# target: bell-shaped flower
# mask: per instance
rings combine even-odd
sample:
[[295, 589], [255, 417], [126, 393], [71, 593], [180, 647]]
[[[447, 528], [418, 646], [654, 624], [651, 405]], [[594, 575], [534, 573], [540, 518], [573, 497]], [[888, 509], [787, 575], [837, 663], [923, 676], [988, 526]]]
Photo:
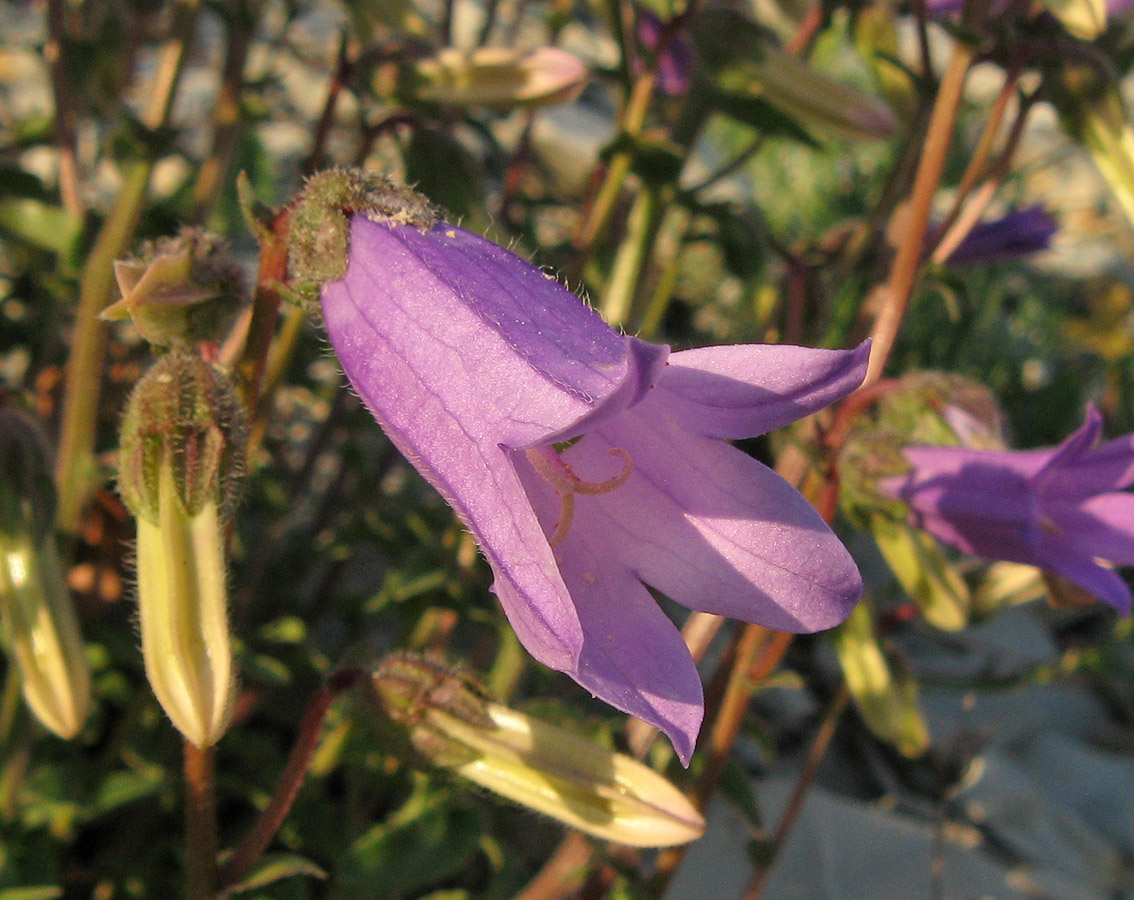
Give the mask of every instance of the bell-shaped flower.
[[[366, 213], [349, 216], [349, 253], [341, 276], [320, 281], [323, 316], [331, 342], [356, 391], [396, 445], [446, 499], [477, 540], [495, 575], [494, 590], [524, 646], [542, 663], [564, 672], [609, 704], [664, 729], [687, 762], [704, 713], [700, 678], [677, 629], [648, 592], [646, 584], [689, 607], [795, 632], [825, 629], [844, 620], [862, 589], [852, 558], [812, 507], [777, 474], [724, 441], [758, 435], [807, 415], [854, 390], [863, 379], [867, 350], [833, 351], [784, 346], [733, 346], [676, 353], [616, 332], [553, 278], [485, 239], [434, 219], [386, 183]], [[326, 256], [328, 227], [299, 208], [299, 221], [312, 220], [314, 257]]]
[[902, 451], [912, 467], [908, 474], [881, 481], [881, 490], [908, 503], [912, 521], [944, 542], [972, 555], [1035, 565], [1059, 574], [1124, 613], [1130, 613], [1132, 592], [1113, 567], [1134, 565], [1134, 495], [1122, 490], [1134, 482], [1134, 434], [1097, 445], [1102, 431], [1102, 415], [1091, 405], [1083, 426], [1056, 448], [1033, 451], [993, 451], [948, 447], [910, 446]]

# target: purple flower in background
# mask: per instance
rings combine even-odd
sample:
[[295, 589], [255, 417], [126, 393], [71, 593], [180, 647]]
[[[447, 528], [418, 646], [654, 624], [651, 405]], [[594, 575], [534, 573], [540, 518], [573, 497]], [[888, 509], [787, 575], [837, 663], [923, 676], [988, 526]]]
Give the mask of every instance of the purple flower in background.
[[700, 679], [678, 630], [653, 600], [646, 583], [689, 607], [800, 633], [830, 627], [844, 620], [861, 591], [860, 575], [846, 550], [803, 497], [768, 468], [725, 442], [783, 426], [850, 393], [864, 377], [867, 349], [833, 351], [784, 346], [732, 346], [675, 353], [614, 331], [553, 278], [487, 240], [446, 224], [352, 215], [346, 274], [321, 286], [322, 309], [329, 337], [353, 386], [394, 443], [448, 502], [477, 540], [495, 575], [494, 590], [524, 646], [542, 663], [564, 672], [613, 706], [664, 729], [684, 762], [689, 760], [704, 711]]
[[1091, 405], [1083, 426], [1057, 447], [1045, 450], [1012, 452], [924, 446], [906, 447], [903, 452], [913, 469], [906, 475], [882, 480], [881, 490], [908, 503], [912, 521], [944, 542], [972, 555], [1036, 565], [1061, 575], [1126, 614], [1131, 610], [1131, 590], [1112, 567], [1134, 564], [1134, 495], [1121, 491], [1134, 482], [1134, 434], [1096, 446], [1102, 430], [1102, 415]]
[[[657, 87], [666, 96], [681, 96], [688, 92], [696, 60], [693, 43], [683, 30], [666, 35], [666, 24], [652, 11], [642, 6], [635, 6], [637, 38], [642, 47], [651, 52], [661, 52], [657, 64]], [[666, 43], [662, 48], [663, 38]]]
[[947, 259], [949, 264], [981, 264], [1010, 261], [1045, 250], [1050, 246], [1051, 239], [1058, 229], [1058, 223], [1041, 205], [1035, 205], [1025, 209], [1011, 212], [996, 221], [978, 224], [965, 237]]

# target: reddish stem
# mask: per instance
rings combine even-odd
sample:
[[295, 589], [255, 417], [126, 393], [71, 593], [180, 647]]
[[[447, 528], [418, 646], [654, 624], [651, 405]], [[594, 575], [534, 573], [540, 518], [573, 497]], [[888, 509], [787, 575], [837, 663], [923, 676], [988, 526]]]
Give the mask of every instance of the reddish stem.
[[357, 683], [365, 675], [361, 669], [345, 669], [335, 672], [313, 696], [302, 719], [295, 745], [270, 801], [250, 831], [221, 869], [219, 881], [222, 889], [230, 889], [248, 873], [269, 845], [286, 818], [302, 784], [318, 743], [324, 719], [334, 699]]

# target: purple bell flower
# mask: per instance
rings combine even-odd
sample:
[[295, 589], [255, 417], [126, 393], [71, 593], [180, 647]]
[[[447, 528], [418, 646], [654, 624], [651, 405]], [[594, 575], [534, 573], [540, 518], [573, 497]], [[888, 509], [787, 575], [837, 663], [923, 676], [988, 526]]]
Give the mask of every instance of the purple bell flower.
[[848, 552], [805, 499], [770, 469], [725, 442], [784, 426], [850, 393], [863, 380], [868, 350], [835, 351], [785, 346], [734, 346], [675, 352], [616, 332], [553, 278], [490, 241], [442, 222], [355, 213], [350, 218], [346, 274], [322, 284], [321, 301], [327, 332], [349, 380], [392, 441], [445, 498], [478, 542], [495, 575], [494, 590], [523, 645], [539, 662], [566, 673], [610, 705], [664, 729], [687, 764], [704, 714], [700, 678], [679, 632], [650, 595], [647, 584], [689, 607], [799, 633], [836, 626], [848, 615], [861, 590], [861, 578]]
[[881, 480], [881, 491], [908, 503], [912, 521], [942, 541], [972, 555], [1039, 566], [1063, 576], [1127, 615], [1131, 609], [1131, 590], [1113, 567], [1134, 565], [1134, 495], [1121, 490], [1134, 483], [1134, 434], [1096, 446], [1102, 431], [1102, 417], [1095, 407], [1089, 406], [1084, 425], [1056, 448], [1033, 451], [988, 451], [951, 447], [909, 446], [902, 451], [913, 469], [906, 475]]

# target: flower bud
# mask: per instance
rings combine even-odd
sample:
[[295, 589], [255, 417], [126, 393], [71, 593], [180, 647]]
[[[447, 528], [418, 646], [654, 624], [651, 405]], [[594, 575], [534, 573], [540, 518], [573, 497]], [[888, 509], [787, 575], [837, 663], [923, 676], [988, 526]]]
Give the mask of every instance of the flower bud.
[[140, 381], [129, 401], [122, 429], [120, 453], [120, 491], [137, 519], [137, 586], [143, 657], [153, 691], [171, 720], [190, 742], [202, 748], [214, 744], [226, 729], [235, 685], [228, 625], [223, 523], [235, 506], [243, 448], [243, 424], [234, 389], [220, 369], [196, 357], [176, 352], [162, 358]]
[[929, 733], [918, 703], [917, 681], [908, 673], [891, 666], [874, 633], [873, 619], [867, 603], [860, 603], [848, 619], [835, 633], [835, 645], [850, 693], [861, 715], [873, 733], [893, 746], [903, 755], [912, 758], [923, 755], [929, 747]]
[[1086, 41], [1093, 41], [1106, 30], [1108, 13], [1106, 0], [1041, 0], [1042, 6], [1056, 18], [1073, 37]]
[[407, 68], [399, 84], [399, 93], [408, 100], [459, 106], [486, 106], [501, 109], [553, 105], [571, 100], [581, 91], [589, 75], [587, 67], [572, 54], [554, 47], [540, 47], [526, 52], [502, 47], [485, 47], [468, 50], [450, 47], [442, 49], [430, 56], [416, 60]]
[[111, 320], [130, 318], [146, 340], [158, 347], [190, 347], [202, 341], [219, 341], [228, 333], [237, 314], [248, 298], [241, 273], [224, 251], [219, 237], [188, 227], [175, 237], [144, 244], [136, 259], [116, 261], [114, 269], [122, 299], [102, 311], [101, 318]]
[[14, 408], [0, 408], [0, 623], [5, 645], [20, 670], [24, 698], [37, 718], [59, 737], [72, 738], [81, 730], [90, 706], [90, 676], [79, 626], [65, 582], [52, 531], [55, 498], [46, 443], [40, 430], [29, 416]]
[[371, 696], [383, 718], [404, 728], [414, 749], [434, 765], [444, 767], [505, 797], [597, 837], [632, 846], [659, 847], [688, 843], [704, 832], [704, 820], [679, 790], [657, 773], [632, 758], [611, 751], [563, 729], [488, 701], [469, 680], [433, 662], [408, 656], [396, 656], [383, 663], [371, 677]]
[[934, 539], [909, 524], [906, 504], [879, 490], [880, 480], [906, 472], [910, 465], [901, 452], [906, 445], [925, 443], [991, 448], [1002, 446], [1000, 413], [991, 392], [984, 386], [957, 375], [931, 372], [906, 375], [878, 401], [873, 417], [862, 416], [840, 455], [841, 503], [849, 517], [870, 533], [898, 582], [929, 623], [942, 630], [955, 631], [967, 625], [971, 612], [970, 589]]
[[161, 358], [139, 381], [128, 403], [121, 430], [119, 456], [119, 489], [127, 506], [137, 518], [156, 523], [160, 515], [159, 476], [165, 466], [169, 469], [178, 502], [189, 516], [197, 515], [208, 501], [214, 503], [225, 520], [238, 503], [245, 441], [242, 409], [230, 380], [220, 368], [188, 353], [174, 352]]
[[1064, 129], [1086, 149], [1130, 222], [1134, 224], [1134, 133], [1115, 76], [1094, 66], [1062, 63], [1044, 82], [1045, 94], [1057, 109]]

